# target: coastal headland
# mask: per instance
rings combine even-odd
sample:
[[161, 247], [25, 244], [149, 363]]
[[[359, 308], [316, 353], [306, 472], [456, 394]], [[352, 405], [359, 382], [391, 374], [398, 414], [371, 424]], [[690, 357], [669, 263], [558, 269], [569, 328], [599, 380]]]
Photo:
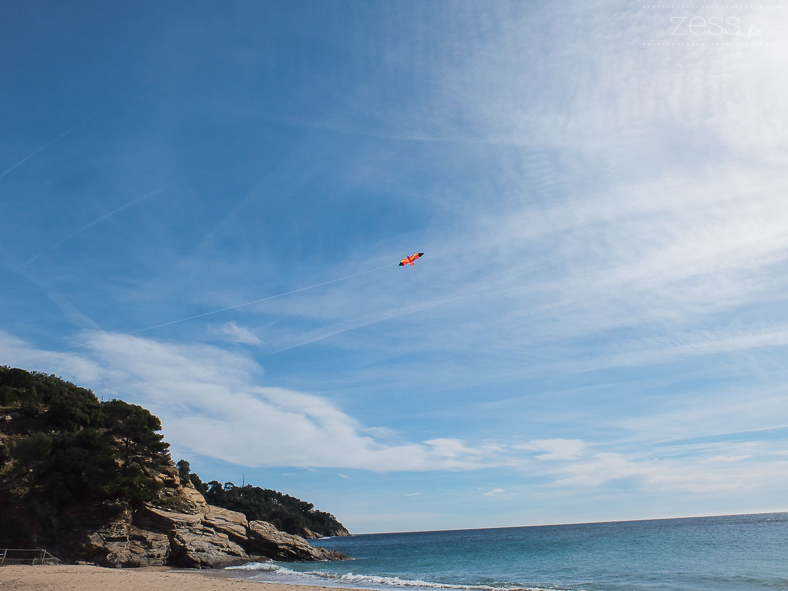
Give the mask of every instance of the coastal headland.
[[115, 591], [295, 591], [317, 591], [327, 588], [230, 579], [220, 570], [195, 570], [187, 571], [158, 567], [126, 569], [105, 568], [85, 565], [67, 566], [9, 566], [0, 568], [0, 591], [104, 591], [108, 589]]
[[[173, 462], [161, 432], [161, 421], [142, 407], [116, 399], [100, 402], [93, 392], [50, 375], [0, 366], [0, 548], [44, 548], [62, 561], [117, 567], [176, 567], [213, 568], [263, 559], [304, 562], [348, 559], [343, 554], [312, 545], [305, 539], [350, 534], [331, 514], [315, 510], [312, 504], [271, 490], [213, 482], [206, 486], [190, 469], [188, 461]], [[278, 529], [271, 521], [277, 521], [285, 531]]]

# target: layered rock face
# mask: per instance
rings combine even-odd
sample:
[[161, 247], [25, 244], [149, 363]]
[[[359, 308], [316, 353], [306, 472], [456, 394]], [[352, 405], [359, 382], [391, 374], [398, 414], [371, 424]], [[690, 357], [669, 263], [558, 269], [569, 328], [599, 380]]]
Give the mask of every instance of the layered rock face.
[[312, 547], [304, 538], [277, 530], [272, 524], [262, 521], [251, 521], [248, 526], [248, 533], [251, 547], [253, 551], [276, 560], [313, 561], [318, 560], [345, 560], [349, 558], [338, 552], [319, 547]]
[[348, 558], [340, 553], [319, 547], [313, 547], [303, 538], [282, 532], [269, 523], [260, 521], [248, 522], [243, 514], [209, 505], [200, 493], [187, 482], [182, 486], [174, 467], [161, 475], [165, 487], [154, 502], [146, 503], [134, 512], [127, 504], [120, 504], [114, 518], [98, 529], [85, 533], [78, 554], [90, 561], [104, 566], [125, 567], [174, 565], [183, 567], [210, 568], [264, 558], [285, 561], [310, 561], [343, 560]]
[[[330, 537], [347, 537], [351, 535], [349, 531], [343, 527], [339, 527], [341, 528], [331, 529], [325, 533], [325, 536]], [[302, 537], [308, 539], [318, 539], [324, 537], [312, 531], [305, 527], [301, 533]]]

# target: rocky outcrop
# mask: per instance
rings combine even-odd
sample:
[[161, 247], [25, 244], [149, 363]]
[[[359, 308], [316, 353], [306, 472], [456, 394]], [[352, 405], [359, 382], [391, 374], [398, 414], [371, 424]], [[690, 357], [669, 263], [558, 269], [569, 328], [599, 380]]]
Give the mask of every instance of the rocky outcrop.
[[132, 512], [128, 504], [120, 506], [120, 512], [105, 525], [94, 531], [86, 533], [86, 538], [81, 547], [80, 554], [91, 562], [108, 567], [133, 567], [162, 566], [167, 564], [170, 556], [170, 547], [168, 535], [145, 530], [132, 525]]
[[347, 537], [351, 536], [350, 532], [343, 526], [329, 531], [325, 535], [329, 537]]
[[[182, 487], [178, 481], [176, 486], [165, 487], [155, 502], [145, 504], [135, 512], [125, 504], [107, 524], [94, 531], [87, 532], [81, 554], [90, 561], [104, 566], [125, 567], [173, 565], [185, 567], [204, 568], [219, 567], [261, 558], [288, 561], [319, 561], [348, 559], [340, 553], [319, 547], [312, 547], [304, 538], [279, 531], [270, 523], [259, 521], [248, 522], [243, 514], [207, 504], [201, 494], [188, 484]], [[162, 478], [168, 480], [177, 479], [177, 471], [164, 474]]]
[[[272, 490], [212, 482], [209, 489], [195, 474], [190, 474], [188, 462], [172, 463], [158, 418], [142, 407], [117, 400], [99, 401], [93, 392], [50, 375], [0, 365], [0, 545], [19, 548], [46, 548], [65, 561], [97, 563], [104, 566], [127, 567], [170, 565], [210, 567], [252, 559], [277, 558], [281, 560], [324, 560], [344, 558], [339, 554], [312, 547], [301, 537], [284, 535], [267, 522], [248, 523], [243, 511], [251, 516], [270, 519], [296, 533], [307, 526], [326, 535], [330, 529], [343, 528], [332, 515], [315, 510], [311, 504]], [[228, 510], [207, 504], [200, 491], [207, 491], [214, 502]]]
[[253, 553], [269, 557], [276, 560], [293, 561], [307, 561], [344, 560], [349, 558], [338, 552], [319, 547], [313, 547], [302, 537], [279, 531], [271, 523], [260, 521], [251, 521], [248, 527], [249, 548]]
[[303, 528], [301, 532], [301, 537], [308, 539], [319, 539], [325, 537], [345, 537], [351, 535], [347, 528], [342, 527], [337, 528], [326, 531], [324, 535], [321, 535], [307, 528]]
[[247, 521], [244, 515], [208, 505], [196, 490], [184, 486], [180, 492], [181, 510], [175, 511], [165, 508], [148, 504], [140, 511], [137, 520], [146, 530], [162, 532], [167, 535], [171, 551], [170, 562], [179, 566], [200, 568], [221, 566], [232, 563], [248, 560], [249, 556], [244, 546], [247, 541]]

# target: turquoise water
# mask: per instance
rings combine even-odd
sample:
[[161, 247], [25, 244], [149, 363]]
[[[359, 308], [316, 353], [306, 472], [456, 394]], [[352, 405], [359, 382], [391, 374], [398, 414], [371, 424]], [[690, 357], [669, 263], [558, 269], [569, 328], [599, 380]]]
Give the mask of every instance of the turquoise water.
[[353, 556], [354, 561], [337, 563], [253, 563], [232, 571], [240, 578], [266, 581], [378, 589], [411, 588], [443, 588], [493, 590], [548, 589], [599, 591], [701, 591], [788, 589], [788, 513], [551, 526], [367, 535], [321, 540], [316, 544]]

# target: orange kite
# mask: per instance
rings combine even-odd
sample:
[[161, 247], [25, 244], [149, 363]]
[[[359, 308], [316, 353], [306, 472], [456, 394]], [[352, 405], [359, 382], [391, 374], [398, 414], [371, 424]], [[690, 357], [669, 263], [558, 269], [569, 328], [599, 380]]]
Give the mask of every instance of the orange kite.
[[424, 253], [415, 253], [410, 256], [405, 258], [400, 261], [399, 266], [404, 266], [408, 265], [415, 266], [414, 261], [418, 259], [424, 255]]

